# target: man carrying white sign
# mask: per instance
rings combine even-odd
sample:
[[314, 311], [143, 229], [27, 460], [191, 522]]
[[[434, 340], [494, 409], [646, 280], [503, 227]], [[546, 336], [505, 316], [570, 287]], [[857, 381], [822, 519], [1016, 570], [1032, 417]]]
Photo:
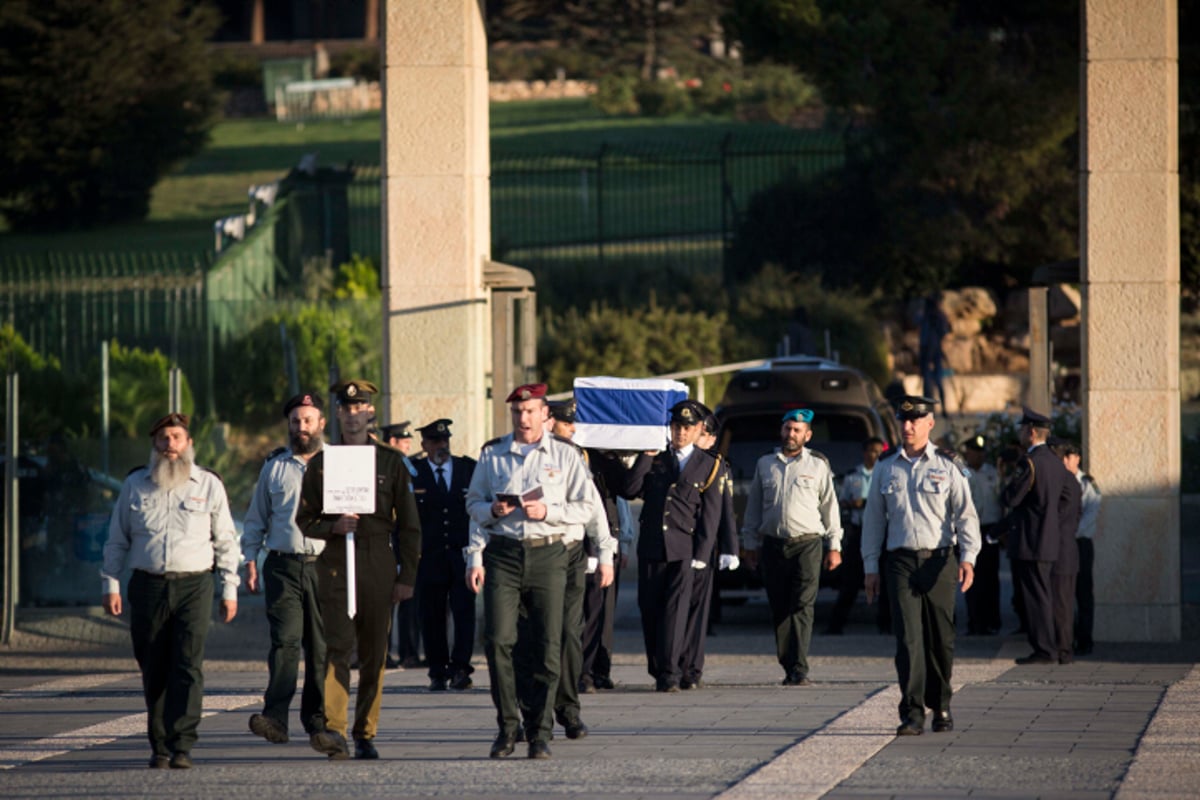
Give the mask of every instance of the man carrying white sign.
[[[379, 758], [373, 743], [377, 730], [392, 604], [412, 597], [420, 551], [420, 523], [410, 478], [400, 453], [369, 438], [368, 427], [374, 412], [369, 398], [379, 390], [368, 381], [349, 381], [330, 388], [336, 394], [341, 446], [328, 446], [313, 458], [305, 473], [296, 521], [304, 535], [320, 539], [353, 539], [353, 546], [338, 541], [325, 548], [318, 562], [319, 591], [326, 636], [325, 711], [328, 729], [354, 736], [356, 759]], [[353, 730], [347, 731], [351, 658], [357, 640], [359, 678]], [[344, 751], [330, 758], [346, 758]]]

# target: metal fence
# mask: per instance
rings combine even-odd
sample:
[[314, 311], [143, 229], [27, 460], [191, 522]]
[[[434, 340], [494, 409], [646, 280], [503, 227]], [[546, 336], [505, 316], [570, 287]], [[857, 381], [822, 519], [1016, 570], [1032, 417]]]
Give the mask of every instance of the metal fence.
[[749, 201], [758, 192], [790, 177], [818, 176], [844, 164], [845, 149], [841, 140], [834, 135], [809, 134], [801, 138], [790, 132], [774, 136], [737, 137], [732, 134], [710, 142], [651, 147], [621, 142], [603, 143], [591, 151], [568, 153], [493, 152], [492, 164], [492, 241], [495, 258], [524, 266], [547, 268], [585, 265], [606, 268], [625, 262], [669, 264], [673, 269], [720, 269]]

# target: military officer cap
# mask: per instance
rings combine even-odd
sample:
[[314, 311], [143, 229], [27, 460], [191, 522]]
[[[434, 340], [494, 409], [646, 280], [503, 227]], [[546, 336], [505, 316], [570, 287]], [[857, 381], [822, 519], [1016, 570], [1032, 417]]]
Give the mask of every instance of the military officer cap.
[[411, 425], [410, 421], [402, 422], [386, 426], [380, 429], [380, 434], [385, 441], [393, 439], [409, 439], [413, 438], [413, 434], [410, 429]]
[[1026, 406], [1023, 409], [1023, 415], [1018, 424], [1021, 425], [1029, 425], [1034, 428], [1040, 428], [1049, 429], [1051, 426], [1051, 421], [1048, 417], [1037, 412]]
[[783, 422], [799, 422], [810, 425], [814, 417], [814, 412], [809, 409], [798, 409], [789, 410], [782, 418]]
[[159, 419], [152, 425], [149, 436], [153, 437], [162, 429], [168, 427], [181, 427], [188, 431], [191, 420], [188, 415], [173, 412]]
[[983, 451], [986, 449], [987, 441], [986, 437], [981, 434], [977, 434], [967, 439], [962, 446], [966, 449], [976, 451]]
[[934, 413], [936, 401], [927, 397], [906, 395], [900, 399], [896, 407], [896, 414], [899, 420], [915, 420]]
[[572, 400], [550, 402], [550, 414], [553, 419], [560, 422], [572, 424], [576, 422], [576, 403]]
[[286, 419], [292, 410], [298, 407], [314, 407], [318, 412], [322, 412], [322, 403], [319, 395], [308, 393], [302, 393], [294, 396], [287, 401], [283, 407], [283, 415]]
[[361, 380], [353, 380], [339, 383], [329, 388], [335, 394], [338, 402], [343, 405], [354, 403], [371, 403], [371, 395], [379, 392], [378, 388], [372, 382]]
[[525, 401], [530, 399], [545, 398], [547, 391], [547, 386], [543, 383], [533, 383], [519, 386], [514, 389], [504, 401], [508, 403]]
[[704, 429], [707, 434], [711, 435], [715, 435], [719, 428], [719, 423], [714, 414], [710, 413], [703, 418]]
[[672, 423], [680, 423], [689, 426], [700, 424], [708, 413], [707, 409], [695, 400], [685, 399], [672, 406], [670, 410], [670, 419]]
[[437, 420], [417, 429], [421, 433], [422, 437], [430, 440], [447, 439], [451, 437], [450, 425], [453, 424], [452, 420], [443, 418]]

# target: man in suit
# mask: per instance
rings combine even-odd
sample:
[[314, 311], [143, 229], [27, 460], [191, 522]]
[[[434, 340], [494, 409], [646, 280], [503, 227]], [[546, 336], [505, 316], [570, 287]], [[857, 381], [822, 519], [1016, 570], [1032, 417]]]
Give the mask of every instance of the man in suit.
[[1026, 451], [1002, 495], [1005, 506], [1011, 509], [1008, 547], [1013, 566], [1015, 588], [1022, 597], [1027, 616], [1028, 638], [1033, 652], [1015, 660], [1018, 665], [1058, 663], [1059, 650], [1055, 635], [1053, 570], [1062, 553], [1062, 537], [1067, 536], [1073, 540], [1071, 484], [1075, 482], [1060, 460], [1046, 444], [1050, 428], [1050, 418], [1026, 408], [1019, 424], [1019, 438]]
[[[1051, 571], [1051, 583], [1054, 625], [1055, 655], [1060, 664], [1071, 664], [1074, 659], [1074, 628], [1076, 587], [1080, 561], [1076, 539], [1082, 507], [1082, 492], [1078, 480], [1071, 480], [1066, 483], [1068, 497], [1066, 510], [1062, 518], [1059, 554]], [[1047, 441], [1047, 446], [1061, 460], [1068, 473], [1074, 478], [1064, 458], [1067, 444], [1066, 440], [1051, 436]]]
[[680, 663], [683, 652], [688, 609], [695, 571], [713, 568], [705, 559], [711, 559], [723, 506], [719, 477], [720, 461], [695, 445], [703, 429], [704, 407], [693, 400], [683, 400], [670, 409], [670, 445], [667, 450], [640, 454], [626, 475], [622, 495], [628, 499], [643, 498], [638, 545], [638, 600], [649, 672], [655, 679], [658, 692], [679, 692], [682, 677]]
[[[450, 451], [451, 419], [439, 419], [420, 428], [421, 446], [427, 456], [413, 461], [417, 474], [413, 481], [422, 531], [422, 556], [418, 569], [416, 600], [420, 610], [431, 691], [466, 690], [473, 686], [471, 660], [475, 630], [475, 597], [464, 581], [466, 565], [462, 552], [468, 543], [470, 517], [466, 513], [465, 496], [477, 462], [467, 456], [452, 456]], [[454, 644], [451, 652], [447, 630], [447, 610], [454, 626]]]

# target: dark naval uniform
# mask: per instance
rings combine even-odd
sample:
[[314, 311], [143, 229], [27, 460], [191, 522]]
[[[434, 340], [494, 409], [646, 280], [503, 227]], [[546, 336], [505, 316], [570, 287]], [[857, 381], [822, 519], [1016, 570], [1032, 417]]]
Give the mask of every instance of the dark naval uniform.
[[[421, 523], [422, 538], [420, 566], [418, 570], [417, 593], [431, 685], [442, 689], [444, 682], [472, 674], [471, 660], [475, 633], [475, 596], [464, 581], [466, 565], [462, 550], [468, 545], [470, 519], [466, 511], [465, 499], [477, 462], [466, 456], [452, 456], [449, 482], [439, 478], [434, 469], [442, 469], [424, 457], [413, 462], [417, 474], [412, 483]], [[447, 633], [447, 609], [453, 621], [454, 643], [451, 651]], [[462, 681], [464, 689], [470, 682]]]
[[733, 503], [732, 486], [732, 471], [729, 464], [713, 451], [709, 453], [717, 458], [721, 465], [717, 480], [708, 491], [720, 491], [722, 498], [722, 508], [717, 533], [708, 556], [696, 559], [706, 564], [705, 569], [694, 570], [692, 593], [689, 601], [683, 651], [680, 664], [681, 676], [681, 689], [700, 688], [705, 658], [705, 650], [710, 616], [713, 610], [716, 575], [718, 568], [718, 553], [725, 555], [737, 555], [739, 551], [738, 534]]
[[675, 451], [668, 450], [653, 456], [641, 453], [627, 474], [622, 493], [628, 499], [643, 498], [638, 545], [638, 604], [641, 615], [648, 671], [655, 678], [658, 691], [677, 691], [682, 678], [680, 664], [684, 649], [688, 607], [692, 595], [693, 561], [704, 562], [707, 570], [712, 568], [705, 559], [711, 558], [722, 513], [722, 495], [717, 480], [720, 468], [717, 458], [695, 446], [681, 471]]
[[[415, 586], [420, 555], [421, 530], [415, 498], [402, 453], [375, 441], [375, 513], [360, 515], [355, 533], [356, 557], [357, 613], [353, 620], [347, 616], [346, 551], [342, 537], [331, 532], [339, 514], [323, 514], [324, 461], [327, 448], [312, 458], [305, 473], [296, 520], [304, 536], [331, 541], [318, 560], [318, 576], [327, 647], [327, 664], [325, 672], [325, 709], [328, 728], [347, 735], [351, 656], [357, 643], [359, 679], [352, 736], [357, 741], [375, 738], [382, 699], [381, 692], [387, 649], [393, 583]], [[393, 553], [393, 529], [399, 546]]]

